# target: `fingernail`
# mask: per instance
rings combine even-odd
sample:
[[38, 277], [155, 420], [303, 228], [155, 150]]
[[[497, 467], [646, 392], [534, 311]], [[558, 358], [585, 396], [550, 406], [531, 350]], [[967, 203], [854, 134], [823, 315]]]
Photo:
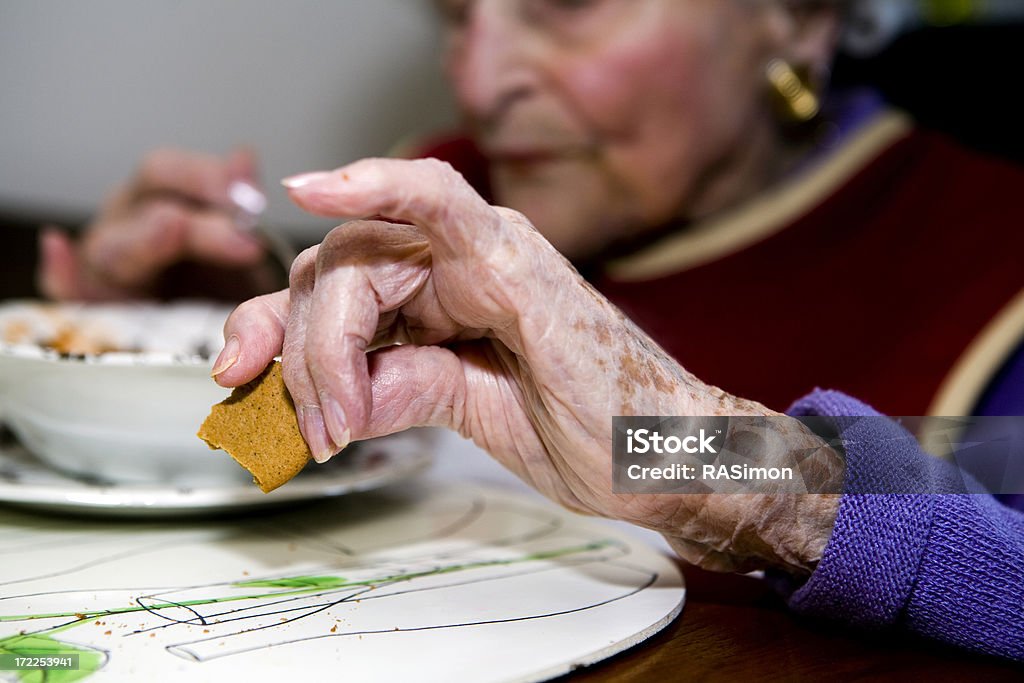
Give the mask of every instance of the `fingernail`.
[[228, 190], [231, 201], [242, 211], [253, 216], [257, 216], [263, 213], [267, 207], [267, 199], [264, 193], [251, 183], [245, 180], [236, 180], [230, 185]]
[[326, 463], [339, 449], [334, 447], [328, 434], [321, 409], [316, 406], [299, 406], [297, 410], [302, 433], [310, 448], [313, 458], [318, 463]]
[[211, 377], [216, 377], [236, 364], [239, 357], [241, 348], [239, 339], [236, 335], [232, 335], [228, 339], [218, 357], [211, 372]]
[[328, 171], [320, 171], [301, 174], [285, 178], [281, 182], [286, 188], [293, 189], [297, 189], [329, 178], [332, 174]]
[[324, 416], [327, 424], [328, 432], [334, 436], [333, 440], [339, 451], [344, 448], [349, 444], [351, 437], [351, 433], [347, 423], [347, 417], [343, 409], [335, 399], [325, 395], [321, 397], [321, 402], [325, 412]]

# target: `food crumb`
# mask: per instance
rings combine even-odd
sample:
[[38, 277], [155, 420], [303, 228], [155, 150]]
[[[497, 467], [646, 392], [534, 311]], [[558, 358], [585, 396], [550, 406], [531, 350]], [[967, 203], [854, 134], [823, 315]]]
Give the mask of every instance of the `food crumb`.
[[204, 628], [203, 633], [208, 633], [210, 632], [209, 629], [205, 629]]
[[155, 633], [150, 633], [149, 636], [150, 638], [154, 638], [155, 637]]
[[87, 618], [85, 614], [79, 613], [75, 613], [75, 617], [79, 619], [79, 620], [83, 620]]
[[331, 633], [336, 633], [337, 631], [337, 625], [334, 625], [330, 630]]
[[108, 636], [111, 635], [112, 631], [110, 630], [108, 630], [104, 632], [104, 635]]

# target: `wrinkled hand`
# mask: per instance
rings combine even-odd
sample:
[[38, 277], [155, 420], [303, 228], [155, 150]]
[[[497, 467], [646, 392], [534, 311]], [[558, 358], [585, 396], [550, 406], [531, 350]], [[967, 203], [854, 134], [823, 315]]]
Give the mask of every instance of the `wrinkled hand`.
[[[834, 519], [835, 499], [828, 496], [627, 495], [611, 493], [611, 416], [620, 415], [770, 414], [763, 406], [737, 399], [697, 381], [583, 280], [574, 269], [518, 212], [487, 205], [453, 169], [435, 160], [406, 161], [364, 160], [333, 172], [310, 174], [286, 181], [293, 200], [310, 212], [330, 216], [387, 216], [385, 220], [353, 220], [333, 230], [320, 245], [303, 253], [292, 267], [290, 289], [255, 299], [238, 307], [225, 325], [226, 345], [213, 370], [220, 385], [237, 386], [254, 378], [275, 355], [282, 352], [285, 378], [297, 408], [302, 432], [318, 460], [325, 460], [349, 442], [423, 425], [449, 427], [470, 438], [541, 493], [574, 511], [624, 520], [662, 532], [685, 558], [709, 568], [727, 570], [771, 565], [806, 572], [820, 556]], [[836, 456], [823, 448], [824, 459]]]
[[255, 185], [255, 159], [249, 151], [237, 150], [224, 158], [172, 149], [163, 149], [147, 154], [133, 178], [110, 194], [99, 214], [76, 243], [58, 229], [48, 228], [40, 235], [41, 260], [37, 276], [41, 292], [52, 299], [123, 299], [148, 295], [160, 275], [171, 265], [187, 260], [231, 268], [259, 265], [265, 253], [260, 241], [237, 226], [231, 194], [232, 185], [240, 181]]

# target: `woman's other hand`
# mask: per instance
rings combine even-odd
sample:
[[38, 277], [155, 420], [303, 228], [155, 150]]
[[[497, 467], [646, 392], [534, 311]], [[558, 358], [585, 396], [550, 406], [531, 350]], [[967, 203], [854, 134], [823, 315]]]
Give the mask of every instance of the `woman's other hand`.
[[39, 288], [44, 295], [55, 300], [88, 300], [136, 298], [151, 295], [161, 275], [171, 266], [186, 261], [234, 269], [259, 266], [265, 255], [260, 239], [240, 228], [237, 192], [245, 192], [250, 199], [263, 197], [256, 185], [256, 162], [253, 153], [242, 148], [222, 157], [169, 148], [152, 151], [142, 161], [134, 177], [109, 195], [97, 216], [77, 241], [55, 228], [43, 229], [40, 246], [41, 258], [37, 274]]

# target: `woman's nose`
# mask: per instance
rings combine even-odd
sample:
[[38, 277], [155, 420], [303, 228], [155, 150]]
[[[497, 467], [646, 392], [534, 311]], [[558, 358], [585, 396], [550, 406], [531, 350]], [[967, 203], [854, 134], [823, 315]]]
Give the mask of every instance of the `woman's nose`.
[[526, 49], [524, 42], [527, 38], [513, 8], [516, 3], [508, 0], [476, 0], [469, 11], [461, 36], [451, 56], [450, 70], [455, 93], [464, 110], [477, 118], [488, 118], [497, 114], [516, 94], [528, 89], [531, 78], [525, 54]]

